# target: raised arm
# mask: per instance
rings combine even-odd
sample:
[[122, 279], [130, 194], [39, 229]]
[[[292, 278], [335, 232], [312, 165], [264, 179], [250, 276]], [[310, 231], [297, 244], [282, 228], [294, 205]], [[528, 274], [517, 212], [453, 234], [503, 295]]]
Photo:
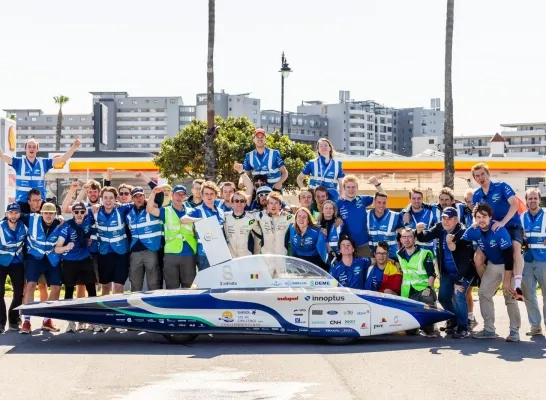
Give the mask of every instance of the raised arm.
[[158, 193], [162, 193], [163, 189], [163, 187], [159, 186], [155, 186], [157, 187], [154, 187], [151, 193], [146, 206], [146, 212], [151, 215], [155, 217], [159, 218], [160, 214], [160, 209], [155, 207], [154, 208], [155, 199], [156, 201], [156, 196]]
[[369, 178], [368, 183], [373, 184], [376, 188], [377, 191], [381, 193], [385, 193], [384, 189], [383, 189], [382, 185], [375, 176], [373, 176]]
[[61, 209], [62, 213], [70, 213], [71, 211], [71, 203], [74, 196], [80, 185], [78, 181], [73, 181], [69, 190], [65, 197], [61, 206]]
[[53, 167], [61, 163], [66, 162], [70, 159], [79, 147], [81, 143], [79, 137], [80, 136], [78, 136], [69, 150], [59, 158], [52, 159], [52, 163]]
[[2, 148], [0, 148], [0, 159], [2, 160], [9, 165], [13, 164], [12, 163], [12, 157], [8, 155], [3, 152]]
[[297, 184], [300, 189], [304, 187], [304, 179], [305, 179], [307, 175], [300, 173], [297, 178]]

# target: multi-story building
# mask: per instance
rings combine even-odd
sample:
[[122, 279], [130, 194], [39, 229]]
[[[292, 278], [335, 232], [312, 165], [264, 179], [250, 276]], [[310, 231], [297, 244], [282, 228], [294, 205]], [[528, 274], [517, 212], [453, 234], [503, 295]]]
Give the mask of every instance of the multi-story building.
[[[293, 140], [297, 142], [312, 143], [316, 143], [319, 138], [328, 138], [328, 120], [326, 116], [322, 115], [313, 115], [288, 112], [284, 112], [284, 124], [283, 131]], [[268, 134], [276, 130], [280, 130], [281, 116], [280, 112], [275, 110], [263, 110], [261, 113], [261, 128], [265, 129]]]
[[[499, 136], [504, 140], [505, 152], [506, 156], [514, 157], [531, 156], [546, 156], [546, 123], [521, 123], [519, 124], [504, 124], [500, 126], [506, 130], [501, 131]], [[471, 155], [478, 156], [490, 156], [490, 146], [491, 134], [481, 134], [479, 135], [472, 135], [456, 136], [454, 139], [454, 151], [457, 156]]]
[[369, 156], [377, 149], [388, 151], [392, 151], [393, 137], [393, 111], [373, 101], [359, 101], [349, 100], [349, 92], [340, 92], [340, 103], [334, 104], [325, 104], [319, 101], [305, 102], [298, 107], [298, 113], [325, 115], [328, 120], [328, 137], [336, 149], [349, 155]]
[[[38, 109], [5, 109], [7, 117], [13, 116], [17, 123], [17, 144], [16, 151], [20, 152], [24, 151], [24, 145], [27, 140], [33, 138], [38, 140], [41, 152], [55, 152], [57, 114], [44, 114], [42, 110]], [[65, 152], [72, 144], [78, 135], [81, 142], [80, 151], [95, 151], [94, 138], [94, 123], [92, 114], [70, 114], [63, 116], [62, 127], [61, 131], [62, 135], [60, 152]]]
[[[223, 90], [219, 93], [215, 93], [214, 97], [215, 115], [220, 116], [225, 119], [230, 116], [237, 117], [247, 117], [252, 124], [259, 127], [260, 121], [260, 110], [261, 104], [260, 99], [249, 97], [250, 93], [247, 93], [232, 95], [225, 93]], [[207, 93], [196, 94], [195, 116], [197, 120], [207, 121]]]
[[444, 112], [439, 109], [426, 109], [421, 107], [419, 108], [407, 108], [394, 110], [393, 148], [393, 152], [407, 156], [414, 154], [413, 148], [412, 137], [433, 136], [443, 137], [444, 129]]

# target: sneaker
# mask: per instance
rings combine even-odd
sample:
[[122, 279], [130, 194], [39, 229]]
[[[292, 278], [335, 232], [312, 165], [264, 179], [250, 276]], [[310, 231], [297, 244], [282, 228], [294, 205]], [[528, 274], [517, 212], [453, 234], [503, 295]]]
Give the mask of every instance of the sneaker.
[[19, 328], [19, 333], [24, 334], [30, 334], [31, 332], [31, 326], [30, 321], [26, 320], [25, 320], [22, 325], [20, 329]]
[[519, 342], [520, 340], [519, 332], [517, 331], [510, 331], [510, 334], [505, 338], [506, 342]]
[[18, 323], [10, 323], [9, 326], [9, 330], [11, 330], [18, 331], [20, 328], [20, 324]]
[[457, 331], [453, 333], [452, 338], [457, 339], [464, 339], [470, 337], [471, 333], [466, 330], [462, 329], [461, 330], [457, 330]]
[[59, 332], [60, 330], [60, 329], [56, 327], [53, 323], [51, 319], [48, 319], [44, 321], [42, 325], [42, 330], [48, 331], [51, 332]]
[[472, 338], [479, 339], [494, 339], [498, 337], [498, 335], [494, 332], [486, 331], [484, 328], [484, 330], [477, 332], [472, 335]]
[[468, 325], [470, 329], [470, 330], [474, 330], [479, 324], [475, 317], [471, 318], [473, 319], [468, 319]]
[[74, 321], [70, 321], [66, 330], [67, 333], [71, 333], [69, 332], [75, 333], [76, 331], [76, 323]]
[[532, 327], [531, 328], [529, 332], [526, 332], [526, 336], [538, 336], [543, 335], [543, 332], [541, 327], [536, 328]]
[[82, 322], [78, 322], [76, 330], [77, 329], [79, 331], [85, 330], [89, 329], [87, 327], [87, 324]]
[[94, 325], [94, 327], [93, 331], [96, 332], [104, 332], [105, 330], [102, 326], [98, 325]]
[[513, 292], [513, 294], [514, 298], [518, 301], [524, 301], [522, 290], [521, 288], [516, 288]]

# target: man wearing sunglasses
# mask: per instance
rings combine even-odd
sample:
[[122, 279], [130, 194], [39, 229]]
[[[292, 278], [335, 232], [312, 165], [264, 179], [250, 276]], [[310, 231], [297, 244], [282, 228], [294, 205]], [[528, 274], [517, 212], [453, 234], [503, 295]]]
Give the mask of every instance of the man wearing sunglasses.
[[[71, 210], [73, 218], [69, 220], [60, 227], [59, 237], [56, 243], [55, 252], [62, 256], [63, 261], [62, 276], [62, 280], [65, 286], [65, 299], [72, 299], [75, 287], [79, 284], [84, 285], [87, 291], [88, 297], [96, 297], [95, 274], [90, 252], [91, 236], [96, 234], [95, 222], [93, 217], [86, 206], [83, 202], [77, 202], [72, 205]], [[77, 328], [75, 321], [70, 321], [67, 328], [67, 332], [75, 332]], [[78, 329], [83, 329], [85, 325], [81, 324]]]
[[128, 185], [128, 184], [123, 183], [118, 186], [119, 201], [123, 204], [127, 204], [132, 202], [131, 191], [132, 191], [134, 187], [132, 185]]
[[233, 258], [235, 258], [252, 255], [254, 248], [254, 242], [253, 237], [250, 233], [255, 222], [254, 214], [250, 212], [245, 212], [245, 208], [247, 200], [244, 191], [237, 191], [232, 196], [232, 202], [233, 210], [226, 213], [225, 218], [224, 230], [230, 252]]

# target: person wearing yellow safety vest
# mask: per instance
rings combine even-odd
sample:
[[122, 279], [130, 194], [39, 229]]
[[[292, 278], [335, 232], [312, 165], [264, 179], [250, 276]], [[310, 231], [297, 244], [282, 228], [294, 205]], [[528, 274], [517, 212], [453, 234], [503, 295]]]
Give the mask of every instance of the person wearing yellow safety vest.
[[[433, 287], [436, 277], [434, 266], [434, 256], [432, 252], [415, 244], [416, 240], [416, 233], [410, 228], [404, 228], [401, 232], [401, 241], [403, 248], [397, 252], [397, 256], [403, 275], [401, 290], [401, 296], [403, 297], [422, 302], [431, 306], [435, 306], [437, 299], [436, 294]], [[437, 337], [437, 333], [434, 325], [422, 327], [427, 337]]]
[[164, 230], [165, 240], [163, 264], [163, 273], [166, 289], [187, 288], [191, 287], [196, 275], [196, 259], [197, 241], [194, 236], [192, 226], [186, 225], [180, 223], [180, 218], [186, 215], [187, 209], [184, 205], [187, 189], [181, 185], [176, 185], [172, 190], [172, 203], [168, 206], [157, 209], [154, 205], [154, 200], [156, 195], [166, 189], [170, 189], [166, 186], [158, 186], [153, 189], [146, 207], [148, 214], [158, 217], [164, 224]]

